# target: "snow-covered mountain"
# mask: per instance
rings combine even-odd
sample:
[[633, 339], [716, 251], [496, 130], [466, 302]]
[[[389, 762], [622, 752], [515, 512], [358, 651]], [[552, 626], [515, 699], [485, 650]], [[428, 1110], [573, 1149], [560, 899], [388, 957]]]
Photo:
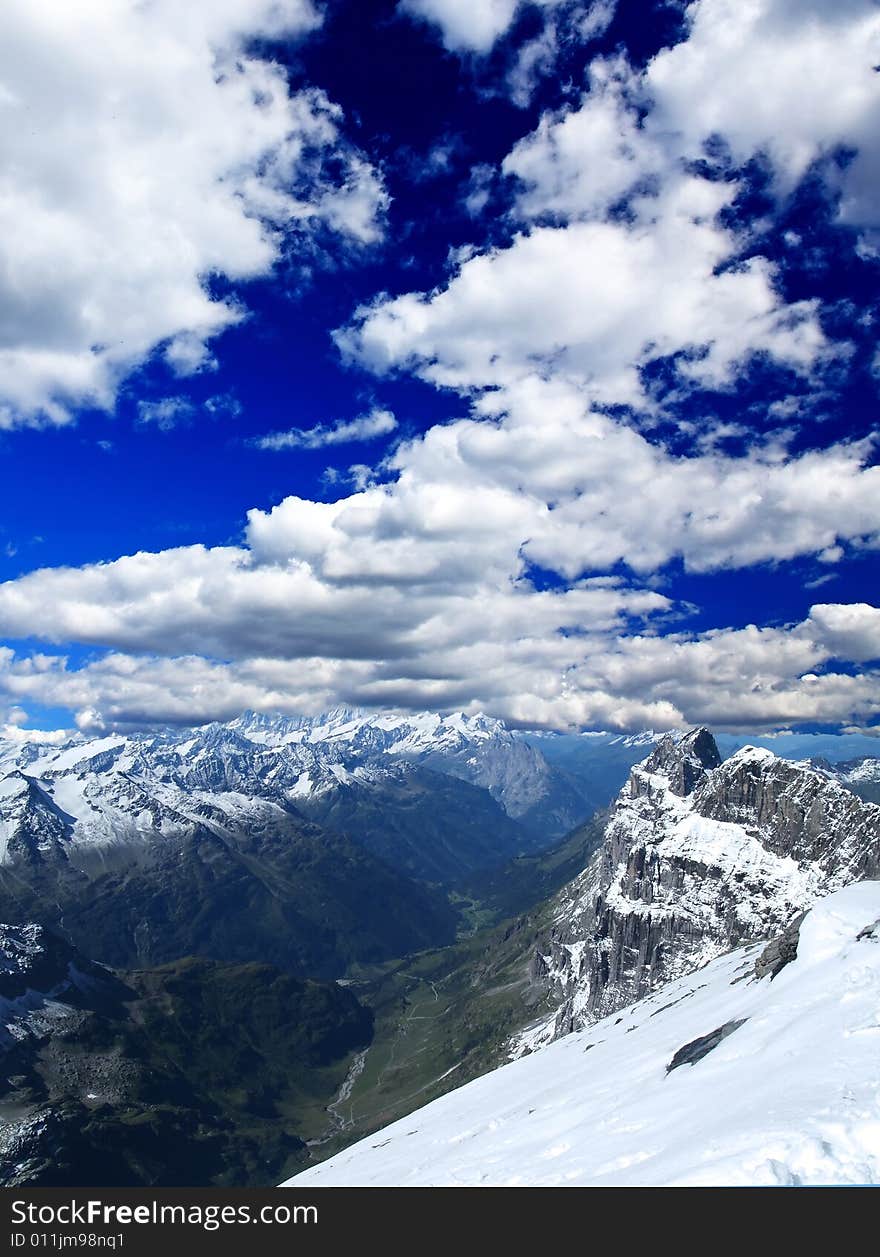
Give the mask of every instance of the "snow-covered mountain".
[[853, 759], [832, 763], [823, 758], [811, 760], [811, 765], [827, 772], [859, 797], [867, 801], [880, 804], [880, 759], [873, 756], [864, 756]]
[[[84, 868], [130, 857], [141, 847], [165, 843], [203, 826], [217, 833], [244, 827], [282, 825], [291, 817], [303, 817], [344, 830], [369, 850], [418, 876], [443, 880], [479, 867], [497, 864], [531, 845], [530, 837], [516, 825], [486, 791], [404, 760], [376, 754], [369, 757], [341, 756], [337, 744], [310, 743], [285, 736], [252, 739], [238, 726], [211, 725], [176, 735], [117, 736], [74, 742], [62, 747], [4, 747], [0, 761], [7, 774], [0, 779], [0, 865], [18, 859], [47, 858], [52, 852]], [[432, 833], [431, 818], [443, 818], [447, 834]]]
[[248, 712], [229, 726], [253, 741], [268, 746], [314, 746], [351, 769], [377, 760], [409, 762], [460, 779], [487, 790], [510, 818], [539, 833], [545, 841], [566, 834], [592, 810], [574, 781], [550, 763], [540, 749], [518, 733], [508, 730], [503, 721], [481, 714], [371, 714], [347, 708], [339, 708], [315, 718], [269, 717]]
[[858, 799], [829, 773], [778, 758], [766, 749], [745, 747], [722, 763], [713, 737], [703, 728], [680, 738], [668, 735], [644, 762], [633, 769], [610, 814], [603, 843], [583, 873], [559, 894], [553, 925], [532, 958], [531, 979], [558, 999], [557, 1011], [521, 1037], [520, 1050], [564, 1034], [637, 999], [661, 984], [694, 970], [742, 942], [769, 936], [826, 894], [853, 881], [880, 875], [880, 808]]
[[[198, 824], [243, 825], [291, 812], [321, 820], [339, 810], [352, 822], [359, 802], [401, 795], [408, 785], [422, 797], [434, 788], [442, 794], [442, 812], [452, 809], [449, 828], [467, 826], [469, 816], [481, 815], [484, 836], [467, 833], [473, 868], [496, 863], [520, 851], [548, 845], [586, 816], [586, 804], [540, 753], [497, 721], [481, 716], [371, 716], [340, 709], [315, 719], [246, 715], [229, 723], [176, 732], [71, 739], [66, 745], [0, 742], [0, 863], [29, 851], [46, 854], [53, 844], [63, 844], [69, 854], [101, 851], [152, 841]], [[457, 796], [440, 777], [466, 783]], [[423, 817], [412, 832], [425, 841]], [[437, 872], [430, 857], [421, 875]]]
[[396, 717], [337, 711], [316, 719], [246, 715], [235, 721], [184, 730], [72, 738], [66, 742], [0, 742], [0, 913], [11, 919], [35, 918], [60, 925], [83, 950], [110, 964], [157, 963], [191, 951], [232, 960], [260, 959], [318, 974], [339, 973], [350, 959], [377, 959], [450, 940], [456, 918], [444, 892], [425, 887], [458, 885], [479, 870], [496, 868], [518, 855], [542, 850], [588, 809], [563, 776], [525, 741], [488, 717], [438, 716]]
[[214, 725], [184, 733], [75, 739], [63, 746], [5, 745], [0, 756], [5, 775], [0, 780], [0, 918], [38, 920], [61, 927], [84, 952], [112, 965], [155, 964], [190, 953], [238, 961], [263, 959], [300, 972], [329, 975], [341, 972], [352, 959], [376, 959], [451, 940], [456, 920], [444, 896], [412, 881], [402, 860], [396, 868], [370, 851], [370, 845], [314, 823], [306, 807], [339, 790], [381, 792], [394, 766], [362, 765], [350, 770], [314, 746], [260, 747], [229, 727]]
[[877, 1055], [880, 1013], [880, 883], [865, 882], [836, 891], [809, 911], [787, 950], [795, 959], [768, 965], [760, 944], [738, 949], [615, 1014], [466, 1085], [288, 1181], [285, 1186], [738, 1185], [873, 1184], [880, 1182]]

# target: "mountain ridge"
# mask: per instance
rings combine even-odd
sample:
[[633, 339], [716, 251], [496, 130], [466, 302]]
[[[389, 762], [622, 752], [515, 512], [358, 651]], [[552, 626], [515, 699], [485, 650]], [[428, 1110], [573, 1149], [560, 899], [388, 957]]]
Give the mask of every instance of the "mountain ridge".
[[779, 930], [820, 897], [852, 881], [880, 875], [880, 808], [857, 798], [828, 773], [782, 759], [763, 748], [745, 747], [723, 762], [709, 730], [697, 729], [680, 739], [665, 738], [641, 765], [634, 767], [611, 812], [602, 846], [581, 875], [558, 895], [554, 925], [531, 959], [531, 980], [559, 997], [557, 1013], [521, 1036], [516, 1051], [528, 1050], [626, 1005], [663, 983], [693, 970], [738, 945]]

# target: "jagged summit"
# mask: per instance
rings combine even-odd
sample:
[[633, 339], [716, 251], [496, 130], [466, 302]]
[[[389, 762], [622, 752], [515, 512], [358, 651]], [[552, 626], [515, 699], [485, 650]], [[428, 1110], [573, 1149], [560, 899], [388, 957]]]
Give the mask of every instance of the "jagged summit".
[[704, 779], [707, 772], [717, 768], [722, 761], [715, 739], [708, 729], [700, 727], [689, 731], [682, 736], [667, 734], [644, 763], [644, 772], [654, 774], [662, 774], [668, 778], [670, 789], [678, 796], [688, 796]]

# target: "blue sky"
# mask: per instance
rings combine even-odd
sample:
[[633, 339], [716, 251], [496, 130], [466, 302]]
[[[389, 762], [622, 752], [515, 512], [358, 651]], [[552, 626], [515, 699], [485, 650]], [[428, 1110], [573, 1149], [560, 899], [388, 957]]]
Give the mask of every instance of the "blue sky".
[[91, 4], [12, 0], [0, 21], [0, 443], [5, 471], [0, 541], [0, 721], [17, 737], [40, 725], [99, 729], [230, 717], [243, 708], [313, 712], [340, 702], [376, 707], [488, 710], [524, 727], [637, 729], [703, 722], [730, 729], [875, 728], [880, 715], [879, 472], [876, 468], [880, 11], [871, 0], [699, 0], [693, 4], [557, 0], [248, 0]]

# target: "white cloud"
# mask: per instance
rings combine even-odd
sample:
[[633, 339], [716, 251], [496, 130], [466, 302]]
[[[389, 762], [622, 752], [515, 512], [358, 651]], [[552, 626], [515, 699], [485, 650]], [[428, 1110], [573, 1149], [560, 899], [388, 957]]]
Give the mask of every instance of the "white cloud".
[[487, 53], [499, 37], [507, 31], [519, 6], [519, 0], [402, 0], [401, 11], [439, 27], [444, 44], [450, 51]]
[[181, 396], [170, 396], [154, 401], [139, 401], [138, 406], [138, 422], [144, 425], [153, 425], [161, 431], [167, 431], [191, 420], [195, 408], [190, 400]]
[[522, 109], [529, 105], [539, 81], [551, 71], [559, 54], [559, 33], [554, 21], [547, 21], [537, 35], [519, 48], [513, 65], [507, 74], [507, 85], [511, 100]]
[[688, 37], [657, 54], [640, 75], [620, 56], [612, 60], [594, 59], [589, 69], [589, 89], [577, 106], [543, 118], [537, 130], [516, 145], [504, 164], [505, 171], [524, 180], [517, 211], [527, 219], [549, 212], [576, 217], [600, 214], [639, 180], [658, 179], [675, 172], [678, 162], [702, 157], [707, 140], [720, 138], [737, 165], [760, 153], [771, 160], [779, 192], [787, 194], [813, 163], [843, 147], [857, 153], [843, 173], [827, 170], [826, 175], [843, 183], [843, 217], [858, 224], [876, 224], [880, 207], [877, 189], [880, 172], [880, 78], [874, 69], [880, 61], [880, 14], [872, 0], [852, 0], [831, 6], [820, 0], [696, 0], [688, 9]]
[[812, 162], [842, 145], [858, 150], [856, 158], [844, 176], [843, 217], [856, 224], [877, 224], [880, 201], [877, 191], [880, 174], [880, 80], [880, 12], [873, 0], [747, 0], [700, 0], [688, 9], [690, 25], [687, 39], [657, 55], [647, 69], [646, 86], [656, 103], [651, 123], [657, 132], [673, 132], [689, 154], [697, 155], [706, 137], [721, 135], [739, 162], [760, 151], [771, 158], [782, 191], [790, 189]]
[[[0, 586], [0, 632], [111, 648], [113, 655], [75, 670], [59, 659], [10, 660], [3, 684], [13, 701], [65, 702], [112, 722], [223, 717], [242, 706], [314, 709], [339, 699], [379, 706], [488, 708], [521, 723], [632, 726], [710, 719], [715, 723], [772, 725], [800, 720], [867, 720], [880, 704], [880, 685], [874, 676], [815, 675], [835, 659], [872, 660], [880, 646], [880, 611], [864, 606], [819, 605], [802, 625], [789, 629], [718, 630], [697, 636], [675, 632], [678, 609], [662, 591], [605, 575], [619, 560], [647, 573], [679, 554], [692, 569], [708, 570], [824, 551], [838, 538], [880, 533], [880, 469], [862, 466], [866, 451], [844, 446], [791, 459], [705, 455], [674, 459], [641, 435], [589, 410], [571, 386], [532, 379], [507, 394], [507, 413], [449, 423], [401, 445], [391, 459], [392, 483], [374, 484], [332, 503], [290, 497], [270, 511], [250, 511], [245, 545], [211, 549], [193, 546], [72, 569], [38, 570]], [[561, 573], [561, 585], [541, 590], [532, 584], [530, 563]]]
[[[657, 571], [674, 559], [701, 573], [811, 556], [836, 563], [848, 545], [880, 545], [880, 476], [868, 441], [791, 453], [780, 435], [735, 458], [723, 452], [723, 435], [748, 436], [747, 419], [725, 430], [694, 410], [689, 457], [604, 410], [613, 402], [649, 409], [641, 372], [652, 360], [678, 355], [681, 386], [733, 387], [749, 356], [759, 352], [807, 375], [827, 353], [815, 303], [785, 304], [767, 258], [731, 265], [744, 240], [719, 217], [738, 185], [696, 176], [684, 163], [721, 126], [738, 158], [767, 147], [784, 189], [818, 154], [863, 135], [864, 100], [853, 31], [864, 29], [865, 5], [843, 0], [832, 15], [782, 0], [702, 0], [691, 9], [691, 37], [637, 75], [621, 59], [593, 63], [589, 91], [573, 110], [548, 118], [511, 152], [503, 172], [520, 180], [514, 219], [521, 228], [507, 248], [464, 250], [436, 291], [376, 300], [338, 338], [346, 352], [378, 372], [406, 370], [470, 396], [472, 413], [398, 445], [384, 466], [385, 484], [360, 467], [357, 490], [331, 503], [290, 496], [271, 510], [251, 510], [241, 546], [188, 547], [82, 567], [36, 571], [0, 586], [0, 632], [106, 648], [112, 653], [74, 668], [61, 656], [0, 657], [0, 677], [10, 702], [62, 703], [77, 709], [83, 728], [148, 719], [189, 721], [230, 715], [244, 707], [314, 710], [338, 699], [376, 706], [487, 708], [522, 724], [665, 727], [690, 722], [773, 728], [807, 721], [865, 723], [880, 713], [880, 675], [836, 665], [877, 659], [880, 611], [869, 605], [818, 604], [800, 624], [684, 633]], [[776, 82], [759, 46], [764, 39], [807, 49], [817, 28], [832, 61], [832, 26], [852, 76], [849, 104], [835, 98], [822, 120], [803, 102], [803, 92], [848, 91], [837, 70], [807, 58], [816, 80], [800, 81], [785, 63]], [[449, 46], [485, 48], [512, 22], [516, 8], [410, 0], [409, 9], [442, 23]], [[269, 435], [270, 446], [317, 448], [392, 430], [394, 417], [378, 411], [348, 423]], [[736, 96], [737, 72], [748, 83], [754, 53], [781, 120], [771, 146], [764, 142], [760, 109]], [[277, 187], [245, 183], [259, 212], [275, 223]], [[181, 341], [177, 357], [198, 367], [202, 338]], [[338, 143], [335, 117], [322, 106], [329, 144]], [[270, 256], [279, 243], [249, 219]], [[630, 213], [608, 217], [622, 197]], [[551, 588], [531, 583], [537, 567]], [[801, 102], [806, 121], [787, 117]], [[173, 335], [199, 335], [191, 322]]]
[[517, 47], [502, 85], [513, 102], [523, 109], [529, 104], [539, 81], [553, 71], [563, 46], [575, 42], [588, 43], [605, 33], [615, 14], [617, 0], [593, 0], [592, 4], [573, 0], [400, 0], [399, 11], [436, 28], [446, 49], [461, 56], [486, 57], [511, 30], [519, 18], [530, 10], [541, 9], [544, 19], [538, 33]]
[[[0, 650], [0, 687], [18, 701], [37, 701], [76, 708], [78, 726], [86, 730], [153, 721], [187, 723], [233, 716], [246, 707], [270, 711], [317, 711], [340, 699], [369, 706], [479, 710], [487, 707], [516, 724], [553, 727], [663, 728], [702, 722], [725, 729], [779, 728], [806, 722], [868, 721], [880, 717], [880, 672], [870, 668], [855, 675], [833, 670], [836, 642], [825, 637], [821, 619], [829, 608], [815, 608], [806, 621], [783, 628], [748, 628], [666, 636], [623, 635], [599, 628], [578, 636], [541, 635], [451, 642], [434, 648], [428, 661], [421, 655], [403, 656], [390, 667], [379, 660], [318, 656], [295, 659], [256, 657], [221, 663], [200, 655], [163, 658], [115, 653], [73, 669], [61, 655], [18, 660], [10, 650]], [[880, 650], [875, 629], [874, 656]]]
[[522, 186], [517, 201], [517, 214], [528, 221], [549, 214], [566, 218], [602, 217], [607, 209], [641, 182], [647, 184], [675, 168], [665, 147], [640, 124], [638, 106], [645, 104], [644, 86], [622, 55], [611, 59], [595, 58], [589, 69], [589, 90], [578, 107], [543, 116], [536, 130], [517, 143], [501, 165], [504, 173], [518, 178]]
[[315, 449], [342, 444], [369, 440], [389, 434], [397, 429], [398, 425], [396, 418], [389, 410], [375, 408], [368, 413], [349, 421], [343, 421], [333, 425], [318, 425], [310, 429], [293, 428], [286, 431], [271, 433], [255, 439], [253, 443], [256, 448], [268, 451], [277, 451], [295, 448]]
[[[824, 349], [814, 304], [786, 305], [778, 294], [773, 264], [759, 256], [729, 267], [745, 241], [716, 217], [739, 191], [736, 182], [715, 182], [686, 173], [684, 162], [701, 155], [705, 141], [720, 136], [739, 163], [760, 152], [772, 159], [781, 192], [790, 188], [811, 163], [843, 146], [858, 152], [843, 174], [843, 215], [853, 221], [872, 222], [878, 207], [880, 88], [880, 15], [871, 0], [851, 0], [830, 9], [814, 0], [799, 5], [785, 0], [699, 0], [689, 8], [689, 38], [657, 55], [640, 75], [621, 57], [591, 63], [588, 91], [577, 106], [543, 119], [535, 132], [515, 145], [501, 169], [521, 182], [514, 214], [528, 228], [507, 248], [468, 252], [444, 285], [429, 293], [409, 293], [364, 307], [338, 338], [343, 349], [376, 371], [411, 370], [440, 385], [466, 389], [504, 386], [536, 369], [567, 373], [601, 402], [642, 404], [638, 370], [658, 357], [684, 352], [696, 357], [684, 369], [690, 381], [723, 387], [750, 353], [761, 352], [806, 372]], [[607, 219], [609, 208], [627, 198], [630, 217]]]
[[[178, 427], [189, 425], [200, 412], [199, 407], [189, 398], [177, 394], [154, 400], [140, 400], [137, 406], [137, 423], [145, 427], [153, 426], [164, 433]], [[228, 394], [221, 394], [205, 399], [201, 406], [201, 412], [215, 418], [234, 416], [240, 412], [241, 406], [234, 397]], [[104, 443], [109, 447], [111, 443]]]
[[821, 604], [811, 608], [811, 620], [830, 650], [839, 657], [858, 662], [880, 659], [880, 610], [864, 603], [847, 605]]
[[414, 18], [425, 21], [438, 28], [445, 48], [458, 53], [487, 54], [499, 39], [506, 34], [521, 11], [530, 7], [551, 10], [559, 8], [574, 8], [583, 38], [594, 37], [610, 20], [614, 6], [613, 0], [597, 0], [591, 5], [574, 5], [572, 0], [400, 0], [399, 10]]
[[687, 351], [697, 355], [684, 367], [687, 377], [704, 384], [724, 387], [749, 353], [767, 353], [799, 370], [808, 368], [825, 345], [811, 302], [786, 305], [774, 290], [772, 265], [759, 256], [733, 269], [720, 269], [737, 248], [736, 236], [714, 219], [733, 194], [732, 186], [683, 175], [670, 181], [658, 198], [645, 198], [642, 219], [635, 223], [578, 221], [559, 227], [537, 227], [516, 237], [510, 247], [473, 255], [457, 268], [446, 287], [429, 294], [411, 293], [359, 309], [352, 325], [336, 335], [343, 351], [378, 372], [408, 369], [435, 383], [460, 389], [508, 386], [539, 369], [576, 379], [595, 401], [638, 404], [644, 401], [638, 370], [659, 357]]
[[24, 728], [15, 723], [11, 723], [4, 725], [0, 724], [0, 736], [7, 742], [22, 744], [37, 743], [41, 745], [62, 745], [69, 740], [72, 734], [73, 730], [51, 730]]
[[170, 366], [180, 374], [211, 367], [207, 342], [245, 315], [235, 300], [213, 295], [202, 281], [214, 272], [236, 282], [268, 274], [283, 251], [322, 225], [359, 244], [375, 240], [385, 196], [374, 170], [342, 139], [340, 109], [314, 88], [291, 94], [283, 69], [246, 51], [251, 37], [302, 36], [318, 21], [311, 0], [191, 0], [185, 5], [127, 0], [10, 0], [0, 8], [0, 425], [67, 422], [77, 403], [111, 408], [120, 377], [163, 346]]
[[569, 2], [551, 3], [545, 6], [547, 15], [541, 30], [517, 50], [514, 62], [507, 74], [506, 85], [512, 102], [522, 108], [528, 106], [541, 79], [552, 74], [562, 48], [573, 41], [585, 44], [603, 35], [611, 23], [616, 9], [616, 0], [596, 0], [588, 6]]

